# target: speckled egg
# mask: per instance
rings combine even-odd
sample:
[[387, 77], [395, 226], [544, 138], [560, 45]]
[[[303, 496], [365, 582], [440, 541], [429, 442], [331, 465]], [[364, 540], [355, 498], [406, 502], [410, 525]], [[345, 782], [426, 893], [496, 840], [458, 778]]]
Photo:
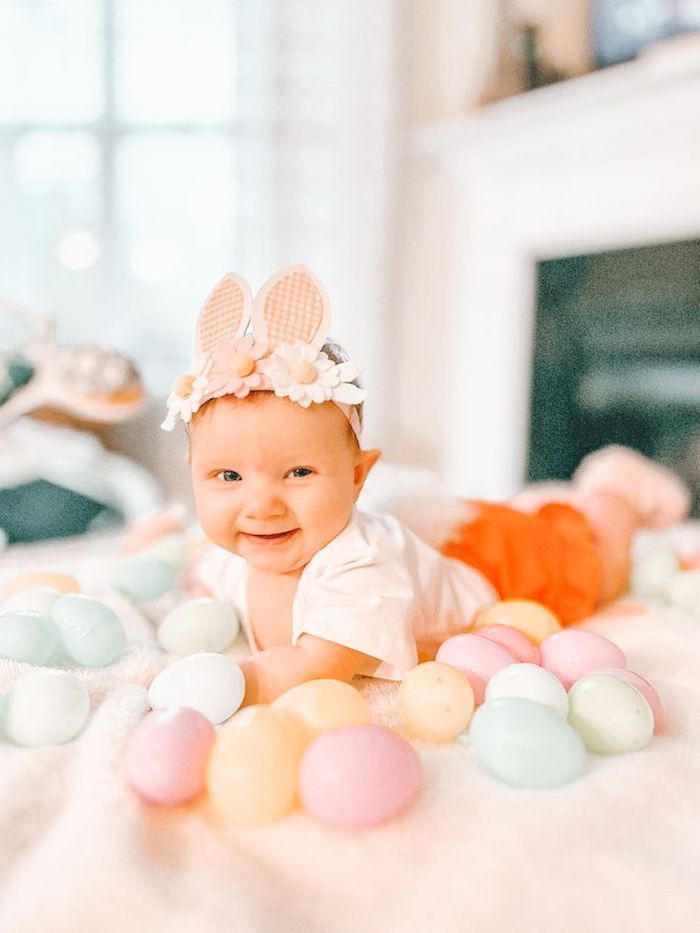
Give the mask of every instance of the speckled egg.
[[479, 760], [491, 774], [501, 781], [512, 786], [539, 789], [557, 787], [573, 781], [583, 773], [586, 763], [585, 745], [573, 728], [552, 709], [528, 699], [517, 697], [501, 697], [487, 702], [475, 713], [469, 732], [471, 743]]
[[313, 735], [318, 735], [341, 726], [371, 723], [372, 719], [369, 704], [359, 692], [349, 684], [334, 679], [322, 678], [308, 681], [297, 685], [279, 696], [272, 704], [275, 708], [287, 710], [300, 718], [306, 725]]
[[122, 764], [124, 774], [131, 787], [141, 796], [153, 803], [164, 806], [174, 806], [194, 800], [205, 788], [208, 757], [216, 736], [214, 726], [198, 711], [184, 707], [173, 707], [149, 712], [133, 733], [126, 748]]
[[199, 710], [212, 724], [219, 724], [230, 718], [239, 708], [245, 693], [245, 679], [242, 671], [232, 658], [218, 653], [199, 653], [184, 657], [163, 669], [153, 680], [148, 691], [149, 703], [153, 709], [184, 706]]
[[0, 657], [42, 666], [47, 663], [55, 653], [59, 643], [58, 635], [55, 624], [51, 619], [35, 611], [29, 610], [17, 610], [0, 615]]
[[157, 637], [160, 644], [166, 651], [181, 655], [186, 655], [201, 651], [208, 652], [221, 652], [230, 646], [240, 632], [240, 623], [236, 609], [231, 602], [209, 598], [199, 598], [182, 603], [174, 608], [166, 615], [158, 629]]
[[590, 672], [607, 667], [626, 667], [626, 658], [621, 649], [607, 638], [592, 632], [575, 629], [570, 629], [550, 636], [540, 644], [541, 665], [559, 678], [567, 689], [576, 681]]
[[119, 562], [115, 567], [112, 578], [112, 583], [115, 588], [136, 602], [143, 602], [157, 599], [162, 596], [173, 586], [176, 576], [176, 570], [170, 562], [160, 557], [150, 556], [146, 554], [127, 558]]
[[561, 630], [561, 623], [555, 614], [549, 609], [543, 605], [534, 601], [522, 599], [512, 599], [499, 602], [476, 614], [473, 627], [475, 633], [484, 626], [499, 625], [505, 625], [520, 631], [530, 639], [534, 644], [538, 644], [550, 635]]
[[319, 822], [328, 827], [347, 829], [360, 829], [387, 822], [403, 813], [416, 800], [421, 784], [421, 765], [417, 753], [409, 743], [395, 732], [377, 725], [356, 725], [339, 728], [316, 738], [304, 753], [299, 772], [299, 794], [304, 809]]
[[398, 696], [398, 709], [402, 724], [411, 736], [430, 742], [449, 742], [467, 728], [474, 710], [474, 694], [470, 683], [464, 674], [451, 665], [436, 661], [429, 661], [418, 665], [408, 672], [401, 683]]
[[214, 809], [223, 822], [238, 825], [259, 825], [273, 822], [285, 816], [297, 804], [297, 781], [300, 761], [308, 743], [308, 731], [293, 713], [270, 705], [252, 705], [240, 711], [220, 730], [210, 756], [207, 772], [207, 789]]
[[88, 692], [80, 680], [70, 672], [54, 670], [41, 670], [25, 675], [13, 685], [6, 702], [5, 730], [9, 738], [18, 744], [29, 747], [60, 744], [70, 741], [80, 733], [88, 719], [90, 708]]
[[486, 702], [503, 697], [518, 697], [530, 700], [551, 708], [562, 720], [566, 721], [569, 707], [567, 692], [558, 678], [551, 672], [537, 665], [526, 663], [509, 665], [496, 673], [487, 684], [485, 696]]
[[61, 641], [67, 653], [78, 663], [88, 667], [103, 667], [115, 661], [124, 651], [126, 640], [124, 628], [118, 616], [111, 607], [97, 600], [82, 594], [69, 594], [61, 597], [56, 601], [52, 609], [52, 618], [57, 625]]
[[589, 750], [599, 754], [616, 754], [636, 751], [647, 745], [652, 736], [654, 728], [654, 717], [648, 702], [637, 688], [611, 674], [594, 673], [586, 676], [574, 684], [569, 692], [569, 721], [580, 735]]
[[474, 700], [477, 705], [483, 702], [485, 686], [491, 677], [499, 670], [515, 661], [513, 655], [504, 647], [478, 635], [466, 633], [448, 638], [439, 648], [436, 655], [436, 660], [451, 665], [460, 670], [467, 676], [474, 693]]
[[662, 701], [655, 687], [647, 680], [637, 673], [627, 669], [617, 668], [610, 668], [595, 671], [596, 674], [610, 674], [624, 681], [629, 683], [640, 691], [648, 702], [654, 716], [655, 732], [659, 731], [663, 728], [664, 722], [664, 711]]

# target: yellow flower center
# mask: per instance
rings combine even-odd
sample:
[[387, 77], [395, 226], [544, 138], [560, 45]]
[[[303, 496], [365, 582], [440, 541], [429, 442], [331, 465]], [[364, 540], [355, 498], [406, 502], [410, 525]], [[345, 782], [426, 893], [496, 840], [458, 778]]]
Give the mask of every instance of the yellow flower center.
[[254, 372], [256, 364], [254, 359], [250, 356], [237, 356], [232, 360], [230, 368], [233, 375], [239, 378], [244, 378]]
[[182, 398], [187, 398], [192, 394], [193, 388], [193, 384], [195, 380], [195, 375], [189, 373], [179, 377], [175, 384], [175, 393]]
[[290, 368], [290, 373], [294, 381], [300, 384], [310, 384], [316, 379], [317, 373], [315, 367], [309, 362], [305, 360], [301, 360], [292, 364]]

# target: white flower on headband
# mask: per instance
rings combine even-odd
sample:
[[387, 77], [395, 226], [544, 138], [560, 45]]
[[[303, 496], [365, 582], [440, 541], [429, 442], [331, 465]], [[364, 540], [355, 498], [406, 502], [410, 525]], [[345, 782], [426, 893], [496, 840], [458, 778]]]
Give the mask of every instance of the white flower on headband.
[[185, 423], [189, 423], [193, 414], [197, 412], [202, 402], [207, 387], [208, 377], [213, 361], [210, 357], [202, 356], [196, 362], [192, 371], [186, 373], [178, 378], [167, 400], [168, 414], [161, 426], [166, 432], [174, 429], [176, 419], [180, 417]]
[[259, 362], [267, 351], [267, 346], [255, 341], [252, 335], [236, 338], [228, 338], [221, 340], [212, 351], [213, 365], [209, 378], [206, 394], [208, 398], [214, 398], [229, 394], [242, 398], [246, 397], [251, 390], [265, 388], [265, 378]]
[[367, 392], [350, 383], [359, 373], [358, 367], [350, 361], [339, 364], [334, 363], [324, 351], [320, 351], [298, 341], [295, 345], [279, 346], [264, 363], [265, 370], [275, 394], [280, 397], [289, 397], [291, 401], [297, 402], [303, 407], [308, 407], [312, 402], [319, 403], [332, 400], [348, 404], [357, 404], [366, 398]]

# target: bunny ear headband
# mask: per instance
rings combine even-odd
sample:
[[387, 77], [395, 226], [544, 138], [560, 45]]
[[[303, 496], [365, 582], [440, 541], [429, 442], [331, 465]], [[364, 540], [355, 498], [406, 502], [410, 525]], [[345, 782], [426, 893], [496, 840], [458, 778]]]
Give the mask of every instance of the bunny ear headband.
[[360, 422], [356, 407], [369, 394], [352, 383], [361, 370], [353, 361], [334, 363], [322, 349], [330, 328], [331, 318], [329, 301], [321, 284], [304, 266], [295, 266], [281, 271], [266, 282], [253, 301], [249, 287], [241, 278], [232, 274], [224, 276], [206, 300], [198, 318], [195, 360], [190, 371], [178, 378], [167, 402], [168, 414], [162, 425], [164, 430], [172, 430], [178, 417], [186, 424], [206, 401], [226, 395], [244, 398], [252, 391], [273, 391], [277, 397], [286, 397], [306, 408], [312, 403], [333, 402], [341, 409], [359, 440]]

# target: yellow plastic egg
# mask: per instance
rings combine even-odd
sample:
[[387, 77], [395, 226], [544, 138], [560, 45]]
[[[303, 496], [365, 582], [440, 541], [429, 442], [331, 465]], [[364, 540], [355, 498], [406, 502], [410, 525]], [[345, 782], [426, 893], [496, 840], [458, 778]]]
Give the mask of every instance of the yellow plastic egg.
[[263, 704], [246, 707], [234, 716], [221, 728], [209, 759], [207, 773], [207, 786], [210, 799], [217, 814], [227, 823], [238, 825], [260, 825], [282, 819], [297, 803], [297, 780], [300, 761], [311, 736], [292, 713]]
[[499, 602], [486, 609], [479, 612], [475, 619], [473, 627], [474, 632], [485, 626], [497, 624], [509, 626], [522, 632], [535, 644], [539, 644], [546, 638], [562, 629], [561, 623], [553, 612], [542, 604], [529, 600], [513, 599]]
[[300, 684], [287, 691], [275, 700], [272, 705], [277, 709], [283, 709], [293, 713], [301, 719], [315, 736], [342, 726], [372, 724], [371, 711], [368, 703], [358, 691], [347, 683], [333, 679], [317, 679]]
[[21, 575], [13, 579], [3, 590], [3, 597], [7, 598], [26, 589], [38, 587], [50, 587], [64, 594], [81, 592], [81, 588], [77, 580], [72, 576], [66, 574], [47, 572], [29, 572]]
[[401, 685], [398, 696], [398, 708], [401, 719], [408, 732], [416, 738], [434, 742], [449, 742], [466, 729], [472, 717], [474, 709], [474, 694], [471, 685], [465, 676], [453, 666], [436, 660], [420, 664], [408, 672]]

